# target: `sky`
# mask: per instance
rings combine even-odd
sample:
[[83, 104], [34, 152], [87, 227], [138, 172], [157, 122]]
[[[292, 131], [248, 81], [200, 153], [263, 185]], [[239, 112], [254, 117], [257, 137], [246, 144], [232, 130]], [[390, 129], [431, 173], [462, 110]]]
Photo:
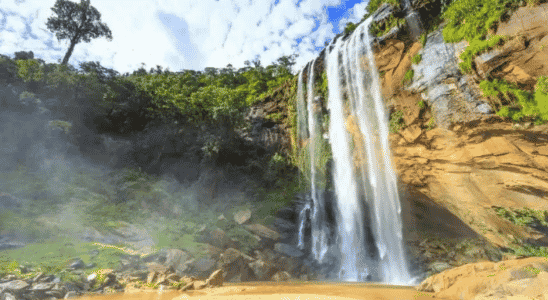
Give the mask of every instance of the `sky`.
[[[284, 55], [299, 54], [293, 72], [297, 72], [309, 61], [315, 58], [324, 47], [325, 43], [342, 31], [348, 22], [358, 23], [365, 13], [368, 0], [154, 0], [91, 0], [91, 4], [101, 13], [101, 21], [111, 29], [113, 40], [109, 41], [104, 37], [77, 44], [68, 63], [78, 68], [80, 62], [97, 61], [104, 67], [111, 68], [121, 73], [132, 72], [144, 63], [147, 70], [158, 65], [175, 72], [186, 69], [203, 70], [207, 67], [223, 68], [230, 64], [237, 68], [243, 67], [246, 60], [252, 61], [258, 58], [264, 67]], [[45, 24], [54, 14], [51, 9], [57, 0], [0, 0], [0, 53], [12, 57], [16, 51], [33, 51], [36, 58], [40, 58], [49, 63], [60, 62], [68, 49], [69, 44], [67, 40], [58, 41], [54, 34], [48, 30]]]

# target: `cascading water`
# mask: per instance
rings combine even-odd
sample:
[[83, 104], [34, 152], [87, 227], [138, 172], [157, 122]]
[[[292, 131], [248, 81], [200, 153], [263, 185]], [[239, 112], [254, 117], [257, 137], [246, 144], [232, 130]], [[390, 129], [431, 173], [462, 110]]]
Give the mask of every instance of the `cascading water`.
[[[318, 121], [321, 117], [321, 110], [318, 110], [315, 102], [314, 85], [314, 72], [315, 60], [309, 65], [308, 72], [306, 111], [308, 111], [308, 139], [306, 143], [309, 155], [310, 177], [311, 191], [309, 200], [303, 207], [299, 215], [299, 224], [298, 247], [304, 249], [304, 239], [305, 223], [309, 217], [311, 225], [311, 249], [314, 259], [319, 262], [322, 261], [327, 251], [328, 229], [326, 225], [323, 190], [319, 188], [319, 183], [325, 180], [318, 171], [319, 148], [322, 143], [322, 132], [321, 127]], [[304, 109], [303, 72], [299, 73], [298, 94], [297, 104]], [[299, 110], [298, 123], [304, 122], [305, 118]], [[301, 136], [305, 136], [305, 132], [301, 132]], [[299, 126], [299, 130], [305, 126]]]
[[[304, 248], [304, 231], [307, 214], [311, 225], [311, 251], [315, 259], [321, 263], [325, 252], [338, 253], [339, 279], [347, 281], [363, 281], [369, 274], [382, 282], [393, 284], [413, 284], [407, 265], [403, 243], [400, 202], [398, 197], [396, 177], [392, 166], [390, 149], [388, 142], [388, 122], [381, 94], [379, 77], [374, 59], [369, 31], [372, 18], [359, 25], [347, 40], [339, 39], [328, 46], [325, 61], [328, 84], [329, 136], [333, 161], [332, 175], [336, 198], [336, 244], [328, 246], [329, 230], [325, 218], [325, 205], [322, 194], [319, 190], [316, 174], [318, 144], [321, 139], [321, 128], [318, 124], [318, 111], [314, 105], [314, 62], [308, 66], [308, 95], [307, 100], [308, 120], [308, 141], [311, 171], [311, 201], [301, 211], [299, 219], [299, 247]], [[303, 78], [304, 68], [299, 77], [298, 103], [304, 103]], [[298, 104], [303, 110], [305, 105]]]
[[[396, 177], [392, 167], [390, 150], [388, 143], [388, 122], [380, 91], [379, 76], [377, 71], [368, 30], [372, 19], [370, 18], [359, 26], [347, 41], [339, 40], [328, 55], [327, 62], [327, 75], [329, 87], [330, 138], [334, 162], [334, 178], [339, 215], [337, 219], [341, 244], [341, 267], [344, 271], [343, 280], [357, 280], [361, 269], [368, 266], [367, 262], [369, 254], [365, 252], [365, 238], [363, 221], [366, 216], [361, 202], [365, 200], [371, 211], [370, 220], [376, 247], [379, 253], [379, 263], [378, 275], [383, 282], [398, 284], [408, 284], [411, 280], [407, 266], [403, 245], [400, 203], [397, 190]], [[345, 81], [346, 97], [341, 84], [341, 79]]]
[[310, 165], [311, 187], [312, 210], [310, 218], [311, 222], [312, 245], [311, 249], [315, 260], [321, 263], [327, 250], [327, 226], [326, 226], [323, 191], [318, 188], [318, 183], [323, 180], [318, 175], [318, 151], [321, 144], [322, 135], [320, 125], [318, 121], [321, 110], [316, 109], [314, 90], [314, 68], [316, 60], [315, 59], [309, 67], [308, 76], [308, 89], [307, 102], [308, 118], [309, 140]]

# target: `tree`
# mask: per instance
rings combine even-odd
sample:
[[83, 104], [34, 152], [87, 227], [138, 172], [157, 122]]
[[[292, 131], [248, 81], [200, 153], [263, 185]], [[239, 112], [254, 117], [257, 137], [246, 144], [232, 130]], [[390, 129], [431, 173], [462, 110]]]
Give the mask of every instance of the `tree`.
[[110, 30], [105, 23], [100, 22], [101, 15], [96, 8], [90, 5], [90, 0], [81, 0], [79, 4], [66, 0], [57, 0], [55, 4], [51, 9], [57, 15], [48, 18], [46, 25], [49, 30], [55, 33], [58, 40], [66, 39], [70, 39], [70, 46], [61, 63], [66, 66], [76, 44], [82, 41], [89, 42], [93, 39], [104, 36], [110, 41], [112, 40], [112, 35]]

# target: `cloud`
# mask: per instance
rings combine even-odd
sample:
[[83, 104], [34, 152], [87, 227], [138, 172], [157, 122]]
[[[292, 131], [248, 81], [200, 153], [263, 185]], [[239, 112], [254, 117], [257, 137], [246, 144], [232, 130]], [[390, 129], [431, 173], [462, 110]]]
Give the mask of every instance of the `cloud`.
[[[296, 70], [318, 54], [325, 41], [334, 37], [334, 30], [349, 21], [358, 22], [365, 11], [365, 3], [357, 4], [339, 20], [327, 20], [326, 6], [344, 6], [340, 0], [281, 0], [277, 1], [231, 0], [216, 1], [212, 0], [139, 0], [95, 0], [91, 3], [102, 14], [101, 20], [112, 30], [113, 42], [101, 38], [77, 45], [69, 62], [77, 66], [80, 61], [100, 61], [102, 65], [115, 69], [122, 73], [135, 71], [143, 61], [148, 69], [160, 65], [175, 71], [186, 69], [202, 70], [206, 67], [223, 67], [230, 63], [237, 68], [244, 66], [244, 61], [258, 57], [264, 66], [284, 55], [299, 54]], [[49, 61], [55, 61], [63, 57], [69, 45], [67, 41], [58, 41], [45, 25], [48, 17], [53, 16], [51, 9], [56, 0], [0, 0], [0, 12], [5, 18], [4, 26], [0, 21], [0, 53], [11, 55], [17, 51], [34, 51], [36, 56]], [[27, 25], [31, 28], [27, 37], [21, 38], [27, 31]]]

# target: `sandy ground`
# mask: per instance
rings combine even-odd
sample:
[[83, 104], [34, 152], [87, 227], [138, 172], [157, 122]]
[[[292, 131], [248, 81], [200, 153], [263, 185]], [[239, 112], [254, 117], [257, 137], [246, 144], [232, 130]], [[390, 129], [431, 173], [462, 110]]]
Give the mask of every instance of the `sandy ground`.
[[277, 299], [290, 300], [321, 300], [325, 299], [333, 300], [368, 299], [382, 300], [386, 299], [403, 300], [422, 300], [433, 299], [433, 293], [417, 292], [414, 287], [394, 286], [376, 284], [352, 283], [287, 283], [281, 284], [265, 282], [260, 283], [232, 284], [227, 284], [222, 287], [197, 291], [186, 292], [172, 291], [165, 292], [157, 291], [141, 291], [122, 294], [116, 294], [100, 296], [87, 297], [79, 298], [85, 300], [127, 300], [131, 299], [152, 300], [199, 300], [225, 300], [229, 299], [242, 300], [273, 300]]

